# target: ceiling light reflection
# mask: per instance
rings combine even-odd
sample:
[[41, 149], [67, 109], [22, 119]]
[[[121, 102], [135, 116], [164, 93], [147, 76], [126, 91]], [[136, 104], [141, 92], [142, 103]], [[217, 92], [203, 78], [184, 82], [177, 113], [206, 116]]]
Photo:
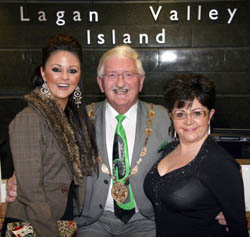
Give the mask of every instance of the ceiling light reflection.
[[176, 62], [177, 57], [176, 53], [168, 51], [166, 52], [164, 52], [161, 56], [161, 62]]

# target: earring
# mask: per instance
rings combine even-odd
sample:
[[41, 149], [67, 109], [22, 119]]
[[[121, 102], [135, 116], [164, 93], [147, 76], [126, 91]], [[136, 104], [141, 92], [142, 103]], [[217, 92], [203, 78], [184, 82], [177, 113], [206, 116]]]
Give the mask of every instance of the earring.
[[209, 123], [208, 130], [208, 135], [212, 134], [211, 133], [210, 125]]
[[174, 134], [174, 138], [176, 141], [177, 137], [177, 134], [175, 129]]
[[80, 89], [79, 86], [77, 86], [73, 94], [73, 98], [75, 101], [76, 106], [77, 104], [78, 109], [81, 103], [82, 95], [81, 97], [82, 94]]
[[40, 90], [40, 91], [44, 96], [49, 97], [50, 97], [51, 93], [50, 95], [50, 90], [49, 89], [46, 81], [44, 81], [44, 82]]

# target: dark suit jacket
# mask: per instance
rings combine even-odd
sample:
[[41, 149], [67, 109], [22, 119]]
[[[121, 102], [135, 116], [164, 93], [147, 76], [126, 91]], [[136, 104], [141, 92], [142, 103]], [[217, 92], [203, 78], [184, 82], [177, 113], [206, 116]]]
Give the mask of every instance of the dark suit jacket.
[[[153, 218], [154, 214], [152, 205], [144, 193], [143, 188], [143, 182], [147, 173], [157, 159], [159, 159], [160, 155], [158, 151], [161, 145], [165, 140], [170, 141], [170, 138], [168, 134], [168, 129], [170, 125], [170, 120], [166, 109], [159, 105], [154, 105], [155, 118], [153, 119], [152, 128], [152, 134], [149, 139], [147, 146], [147, 153], [139, 167], [139, 172], [130, 178], [130, 183], [132, 187], [135, 201], [140, 213], [147, 218]], [[84, 209], [81, 215], [74, 217], [79, 226], [87, 225], [95, 222], [102, 215], [107, 198], [109, 187], [111, 183], [110, 176], [102, 172], [100, 164], [99, 167], [99, 177], [93, 176], [87, 178], [86, 196]], [[148, 112], [150, 109], [150, 104], [138, 100], [138, 105], [135, 142], [133, 154], [131, 163], [131, 167], [134, 167], [145, 141], [145, 129], [147, 126], [148, 116]], [[95, 104], [94, 110], [95, 116], [95, 123], [97, 143], [100, 154], [104, 162], [110, 169], [108, 159], [106, 144], [105, 112], [106, 104], [106, 100]]]

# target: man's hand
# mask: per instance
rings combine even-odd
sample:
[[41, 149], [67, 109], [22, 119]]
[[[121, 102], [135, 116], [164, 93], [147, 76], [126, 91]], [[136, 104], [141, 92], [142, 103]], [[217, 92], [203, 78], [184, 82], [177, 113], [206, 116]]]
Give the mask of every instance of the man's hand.
[[9, 202], [14, 202], [16, 200], [17, 196], [17, 189], [16, 178], [15, 171], [10, 179], [9, 177], [9, 179], [7, 185], [7, 194], [6, 201]]
[[216, 216], [216, 220], [218, 220], [219, 224], [223, 225], [227, 225], [225, 218], [222, 212], [221, 212]]

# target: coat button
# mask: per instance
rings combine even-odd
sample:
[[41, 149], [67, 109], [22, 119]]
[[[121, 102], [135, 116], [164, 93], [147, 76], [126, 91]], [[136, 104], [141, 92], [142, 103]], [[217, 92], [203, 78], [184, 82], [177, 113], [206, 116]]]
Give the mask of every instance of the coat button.
[[110, 183], [109, 182], [109, 181], [105, 179], [104, 182], [106, 184]]

